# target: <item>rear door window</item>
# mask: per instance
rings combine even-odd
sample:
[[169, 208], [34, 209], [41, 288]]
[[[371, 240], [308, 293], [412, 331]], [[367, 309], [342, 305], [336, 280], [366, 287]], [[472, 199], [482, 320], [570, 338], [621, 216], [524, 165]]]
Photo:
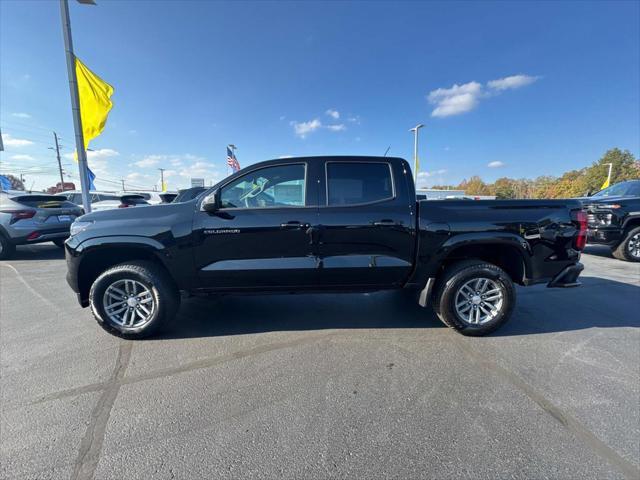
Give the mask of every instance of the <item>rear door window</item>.
[[328, 162], [326, 166], [327, 186], [327, 205], [332, 206], [344, 206], [373, 203], [393, 199], [394, 195], [394, 188], [392, 174], [389, 164], [382, 162], [378, 163], [346, 162]]

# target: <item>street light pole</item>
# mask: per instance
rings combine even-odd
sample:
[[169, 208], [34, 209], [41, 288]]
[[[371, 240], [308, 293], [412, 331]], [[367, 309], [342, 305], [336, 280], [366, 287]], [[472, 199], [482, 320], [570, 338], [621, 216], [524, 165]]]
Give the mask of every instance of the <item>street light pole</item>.
[[422, 124], [418, 124], [413, 128], [408, 131], [414, 132], [414, 173], [413, 171], [414, 177], [414, 183], [417, 184], [418, 170], [419, 166], [418, 165], [418, 130], [425, 126]]
[[67, 69], [71, 99], [72, 113], [74, 126], [77, 157], [79, 166], [80, 180], [82, 196], [82, 200], [85, 213], [91, 212], [91, 205], [89, 193], [89, 181], [87, 159], [84, 142], [80, 112], [79, 99], [75, 62], [71, 32], [68, 0], [60, 0], [61, 15], [66, 57]]

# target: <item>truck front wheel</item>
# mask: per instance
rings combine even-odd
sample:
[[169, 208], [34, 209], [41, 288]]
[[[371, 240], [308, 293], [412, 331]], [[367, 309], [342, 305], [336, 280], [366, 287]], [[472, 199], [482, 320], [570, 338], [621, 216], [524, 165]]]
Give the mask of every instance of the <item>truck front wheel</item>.
[[457, 263], [447, 268], [438, 283], [434, 294], [433, 305], [436, 314], [446, 325], [465, 335], [472, 336], [482, 336], [494, 331], [508, 321], [514, 308], [516, 295], [514, 285], [508, 274], [495, 265], [477, 260], [472, 260]]
[[180, 303], [179, 292], [166, 272], [153, 262], [139, 261], [116, 265], [102, 273], [91, 286], [89, 299], [92, 311], [99, 324], [108, 332], [124, 338], [135, 339], [147, 337], [157, 332], [174, 318]]
[[623, 240], [617, 247], [613, 249], [612, 253], [614, 257], [623, 260], [634, 262], [640, 262], [640, 227], [630, 229], [626, 232]]

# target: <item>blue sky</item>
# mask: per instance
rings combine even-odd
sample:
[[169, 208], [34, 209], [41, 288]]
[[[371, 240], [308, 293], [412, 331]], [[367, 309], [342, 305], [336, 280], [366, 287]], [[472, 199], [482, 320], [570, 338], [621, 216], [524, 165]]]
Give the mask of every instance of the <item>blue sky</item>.
[[[414, 145], [408, 129], [420, 121], [427, 126], [421, 131], [421, 184], [454, 183], [477, 174], [489, 182], [501, 176], [528, 177], [555, 175], [590, 164], [612, 146], [630, 150], [638, 157], [640, 146], [640, 2], [297, 2], [115, 1], [98, 0], [98, 7], [70, 3], [76, 55], [115, 88], [114, 106], [104, 133], [92, 142], [90, 163], [98, 176], [98, 188], [113, 189], [122, 177], [131, 188], [158, 185], [159, 167], [167, 169], [169, 188], [187, 187], [191, 175], [213, 181], [226, 176], [225, 146], [234, 142], [241, 165], [288, 155], [358, 154], [382, 155], [390, 145], [389, 154], [411, 159]], [[63, 137], [65, 170], [77, 179], [77, 168], [69, 157], [73, 149], [73, 133], [58, 1], [29, 2], [2, 0], [0, 4], [0, 125], [5, 143], [0, 172], [24, 172], [28, 187], [43, 188], [56, 182], [52, 129]]]

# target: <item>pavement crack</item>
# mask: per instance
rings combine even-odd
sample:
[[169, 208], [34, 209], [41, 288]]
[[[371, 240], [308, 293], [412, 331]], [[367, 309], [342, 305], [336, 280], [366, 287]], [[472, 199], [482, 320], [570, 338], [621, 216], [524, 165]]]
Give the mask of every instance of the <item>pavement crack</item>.
[[516, 374], [501, 366], [496, 362], [489, 359], [468, 345], [466, 338], [452, 337], [453, 343], [457, 346], [477, 364], [498, 375], [514, 387], [523, 393], [586, 445], [596, 454], [621, 472], [626, 479], [633, 480], [640, 478], [640, 469], [623, 457], [601, 440], [583, 424], [569, 414], [563, 411]]
[[229, 354], [206, 358], [174, 367], [153, 371], [126, 378], [120, 376], [116, 379], [112, 377], [105, 382], [89, 384], [82, 386], [52, 393], [34, 400], [31, 404], [38, 404], [95, 391], [108, 390], [116, 384], [120, 386], [138, 383], [143, 381], [159, 379], [169, 376], [208, 368], [228, 362], [285, 348], [311, 343], [335, 335], [335, 333], [309, 335], [289, 341], [271, 343], [244, 350], [229, 353]]
[[122, 342], [119, 347], [118, 354], [113, 372], [92, 412], [90, 422], [82, 439], [72, 475], [72, 480], [86, 480], [93, 479], [100, 457], [108, 421], [130, 359], [133, 342]]

